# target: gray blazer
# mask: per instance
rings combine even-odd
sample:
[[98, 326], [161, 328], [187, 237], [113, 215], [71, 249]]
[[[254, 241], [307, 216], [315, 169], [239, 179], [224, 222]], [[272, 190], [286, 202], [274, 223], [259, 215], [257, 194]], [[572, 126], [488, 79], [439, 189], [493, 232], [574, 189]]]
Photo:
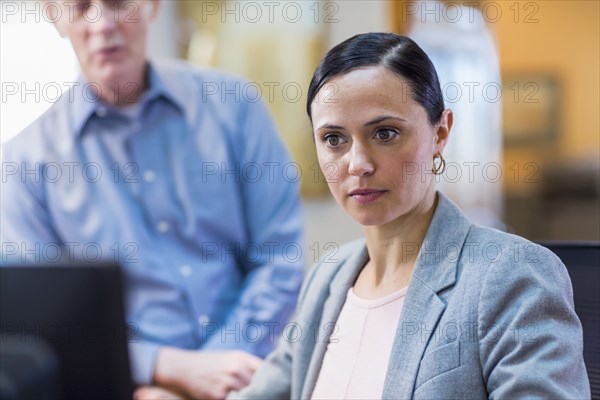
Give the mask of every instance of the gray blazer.
[[[564, 265], [553, 253], [520, 237], [471, 224], [457, 207], [439, 192], [438, 205], [419, 253], [408, 289], [390, 357], [383, 392], [383, 399], [543, 398], [548, 399], [590, 399], [590, 389], [582, 354], [583, 346], [582, 327], [574, 309], [571, 283]], [[346, 245], [314, 266], [306, 277], [295, 315], [276, 348], [257, 371], [250, 385], [229, 397], [240, 399], [309, 399], [314, 389], [328, 342], [349, 289], [368, 260], [366, 245], [362, 240]]]

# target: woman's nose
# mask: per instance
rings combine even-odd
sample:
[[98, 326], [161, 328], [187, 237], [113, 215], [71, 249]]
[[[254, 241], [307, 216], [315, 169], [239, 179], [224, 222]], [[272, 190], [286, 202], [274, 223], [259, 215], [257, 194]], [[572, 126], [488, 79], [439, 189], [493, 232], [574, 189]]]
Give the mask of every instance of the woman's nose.
[[347, 155], [349, 157], [348, 166], [348, 172], [352, 175], [358, 176], [362, 176], [369, 175], [375, 172], [375, 165], [369, 152], [367, 148], [361, 144], [355, 142], [352, 146], [350, 150]]

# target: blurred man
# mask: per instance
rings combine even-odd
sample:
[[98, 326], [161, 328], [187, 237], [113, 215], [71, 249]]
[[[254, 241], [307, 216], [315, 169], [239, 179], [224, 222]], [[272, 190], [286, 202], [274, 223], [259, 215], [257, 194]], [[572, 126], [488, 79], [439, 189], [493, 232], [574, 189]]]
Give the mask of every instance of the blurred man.
[[57, 252], [79, 259], [111, 258], [123, 263], [127, 287], [127, 311], [132, 330], [130, 345], [134, 381], [161, 386], [190, 397], [219, 398], [248, 384], [262, 357], [268, 353], [292, 311], [302, 275], [301, 222], [297, 186], [281, 172], [291, 162], [263, 103], [246, 101], [239, 93], [244, 83], [220, 71], [198, 71], [184, 64], [162, 65], [147, 61], [148, 25], [158, 14], [159, 1], [60, 1], [46, 7], [60, 35], [70, 39], [83, 72], [79, 80], [48, 112], [3, 147], [5, 179], [1, 192], [2, 262], [47, 262], [58, 259]]

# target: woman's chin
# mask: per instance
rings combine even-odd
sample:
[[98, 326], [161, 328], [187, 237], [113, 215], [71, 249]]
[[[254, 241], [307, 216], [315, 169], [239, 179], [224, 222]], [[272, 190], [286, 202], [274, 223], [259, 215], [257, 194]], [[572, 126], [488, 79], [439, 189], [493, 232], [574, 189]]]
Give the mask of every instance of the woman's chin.
[[366, 227], [371, 226], [376, 226], [383, 225], [392, 220], [386, 216], [380, 215], [376, 213], [372, 212], [349, 212], [350, 216], [359, 224]]

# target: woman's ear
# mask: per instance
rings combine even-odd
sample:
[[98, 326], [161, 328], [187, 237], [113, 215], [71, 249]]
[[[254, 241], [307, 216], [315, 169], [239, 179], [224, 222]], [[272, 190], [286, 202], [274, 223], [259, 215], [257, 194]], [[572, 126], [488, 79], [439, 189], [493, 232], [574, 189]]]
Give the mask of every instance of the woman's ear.
[[453, 115], [452, 110], [446, 108], [443, 112], [439, 122], [436, 126], [435, 138], [436, 137], [435, 143], [436, 153], [442, 153], [448, 140], [453, 123]]

